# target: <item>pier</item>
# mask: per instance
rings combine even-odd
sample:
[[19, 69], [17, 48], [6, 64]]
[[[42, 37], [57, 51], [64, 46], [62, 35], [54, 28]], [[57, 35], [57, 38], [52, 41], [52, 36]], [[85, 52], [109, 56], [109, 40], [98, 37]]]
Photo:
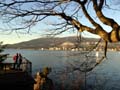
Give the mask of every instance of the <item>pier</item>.
[[7, 90], [10, 89], [15, 90], [19, 89], [24, 90], [33, 90], [33, 86], [35, 82], [33, 77], [32, 76], [32, 63], [28, 60], [25, 58], [23, 58], [23, 61], [21, 65], [21, 69], [20, 70], [14, 69], [13, 68], [14, 63], [0, 63], [0, 88], [3, 88], [3, 90]]

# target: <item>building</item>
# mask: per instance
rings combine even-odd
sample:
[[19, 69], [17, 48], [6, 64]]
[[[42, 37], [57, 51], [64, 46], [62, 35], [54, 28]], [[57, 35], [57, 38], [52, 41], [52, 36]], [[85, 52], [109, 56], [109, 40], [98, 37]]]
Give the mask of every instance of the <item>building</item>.
[[68, 41], [63, 43], [59, 46], [62, 50], [70, 50], [75, 47], [75, 44], [71, 42]]

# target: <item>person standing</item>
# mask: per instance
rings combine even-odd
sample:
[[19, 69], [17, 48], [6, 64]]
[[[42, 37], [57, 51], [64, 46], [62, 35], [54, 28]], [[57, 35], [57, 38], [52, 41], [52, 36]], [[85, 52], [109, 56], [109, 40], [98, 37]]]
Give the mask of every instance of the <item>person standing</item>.
[[35, 80], [34, 89], [35, 90], [42, 90], [40, 89], [41, 81], [41, 77], [39, 73], [40, 72], [37, 72], [34, 79]]
[[18, 57], [18, 62], [17, 69], [20, 70], [21, 70], [22, 58], [22, 56], [19, 52]]
[[44, 70], [42, 71], [44, 72], [40, 73], [41, 77], [42, 77], [41, 82], [40, 90], [54, 90], [54, 85], [52, 79], [49, 78], [48, 75], [51, 71], [51, 68], [46, 67], [42, 69]]
[[14, 63], [13, 68], [13, 69], [17, 69], [18, 63], [18, 53], [15, 53], [17, 54], [13, 56]]
[[35, 79], [36, 83], [34, 85], [34, 90], [55, 90], [54, 87], [54, 85], [52, 79], [49, 78], [48, 75], [51, 71], [51, 68], [45, 67], [43, 70], [43, 72], [37, 72], [36, 76], [35, 74]]

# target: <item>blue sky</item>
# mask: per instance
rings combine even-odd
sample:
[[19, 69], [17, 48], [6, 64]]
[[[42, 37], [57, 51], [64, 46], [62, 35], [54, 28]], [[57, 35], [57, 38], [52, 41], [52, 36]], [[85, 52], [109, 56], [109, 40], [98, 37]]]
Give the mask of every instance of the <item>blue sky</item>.
[[[12, 44], [21, 42], [28, 41], [33, 39], [42, 38], [40, 37], [45, 37], [47, 33], [47, 30], [51, 29], [50, 28], [50, 26], [45, 24], [46, 20], [45, 22], [40, 22], [39, 26], [36, 25], [35, 27], [31, 28], [30, 32], [28, 33], [26, 29], [26, 31], [20, 30], [11, 32], [11, 30], [4, 30], [6, 31], [0, 30], [0, 39], [1, 37], [0, 41], [3, 41], [3, 44]], [[59, 35], [56, 36], [59, 37], [72, 36], [77, 34], [75, 31], [74, 34], [71, 30], [70, 32], [65, 32]], [[8, 28], [8, 26], [7, 26], [2, 23], [0, 23], [0, 24], [4, 29], [4, 27]]]
[[4, 34], [0, 35], [1, 41], [3, 41], [3, 44], [11, 44], [25, 41], [28, 41], [32, 39], [39, 38], [39, 36], [37, 35], [32, 35], [28, 34], [24, 35], [26, 34], [21, 34], [17, 35], [16, 33], [13, 33], [8, 35]]
[[[1, 29], [0, 32], [0, 39], [1, 37], [0, 41], [3, 41], [3, 44], [10, 44], [17, 43], [30, 40], [33, 39], [39, 38], [45, 35], [46, 34], [45, 30], [47, 30], [51, 27], [48, 25], [43, 24], [47, 22], [49, 23], [48, 20], [43, 21], [45, 22], [40, 22], [38, 26], [36, 26], [33, 28], [30, 29], [32, 30], [28, 33], [23, 32], [25, 33], [21, 32], [23, 31], [17, 31], [17, 33], [15, 32], [10, 33], [10, 31], [4, 31], [4, 33]], [[113, 18], [119, 25], [120, 23], [120, 15], [119, 11], [110, 10], [108, 9], [104, 9], [104, 12], [103, 13], [107, 16]], [[77, 34], [75, 31], [74, 34], [71, 30], [71, 32], [66, 32], [60, 35], [61, 36], [70, 36], [77, 35]], [[99, 37], [96, 35], [90, 34], [87, 32], [82, 33], [83, 36], [88, 37]], [[111, 28], [105, 25], [104, 26], [101, 22], [101, 24], [105, 30], [109, 31], [107, 32], [111, 31]], [[83, 18], [81, 21], [82, 21], [86, 24], [88, 25], [90, 24], [86, 22], [88, 21]], [[5, 25], [1, 22], [0, 23], [1, 28], [2, 27], [7, 27], [5, 28], [9, 27]], [[57, 21], [56, 19], [52, 19], [54, 18], [52, 17], [48, 19], [53, 20]], [[90, 8], [89, 12], [92, 13], [91, 9]], [[96, 21], [100, 22], [99, 20]]]
[[[12, 44], [21, 42], [28, 41], [34, 39], [40, 38], [45, 36], [46, 35], [39, 34], [35, 33], [37, 34], [33, 33], [35, 34], [24, 34], [13, 32], [9, 34], [7, 34], [3, 33], [5, 34], [0, 33], [0, 36], [1, 40], [0, 41], [3, 41], [3, 44]], [[64, 32], [66, 33], [63, 33], [59, 35], [57, 35], [57, 37], [61, 37], [72, 36], [76, 36], [77, 34], [77, 32], [74, 33], [70, 32], [72, 33], [68, 32]], [[94, 35], [92, 34], [87, 32], [83, 32], [82, 34], [83, 36], [91, 38], [91, 37], [96, 38], [100, 37], [96, 35]]]

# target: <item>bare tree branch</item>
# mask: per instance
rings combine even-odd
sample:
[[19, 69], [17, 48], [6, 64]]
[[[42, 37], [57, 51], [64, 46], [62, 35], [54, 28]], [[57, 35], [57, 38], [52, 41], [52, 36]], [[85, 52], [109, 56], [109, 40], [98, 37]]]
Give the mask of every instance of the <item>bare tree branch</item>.
[[97, 15], [101, 21], [105, 24], [110, 26], [114, 28], [118, 28], [120, 26], [112, 19], [108, 18], [104, 16], [101, 10], [103, 5], [104, 0], [102, 0], [100, 1], [100, 5], [97, 4], [97, 0], [92, 0], [93, 2], [94, 8], [95, 10]]

